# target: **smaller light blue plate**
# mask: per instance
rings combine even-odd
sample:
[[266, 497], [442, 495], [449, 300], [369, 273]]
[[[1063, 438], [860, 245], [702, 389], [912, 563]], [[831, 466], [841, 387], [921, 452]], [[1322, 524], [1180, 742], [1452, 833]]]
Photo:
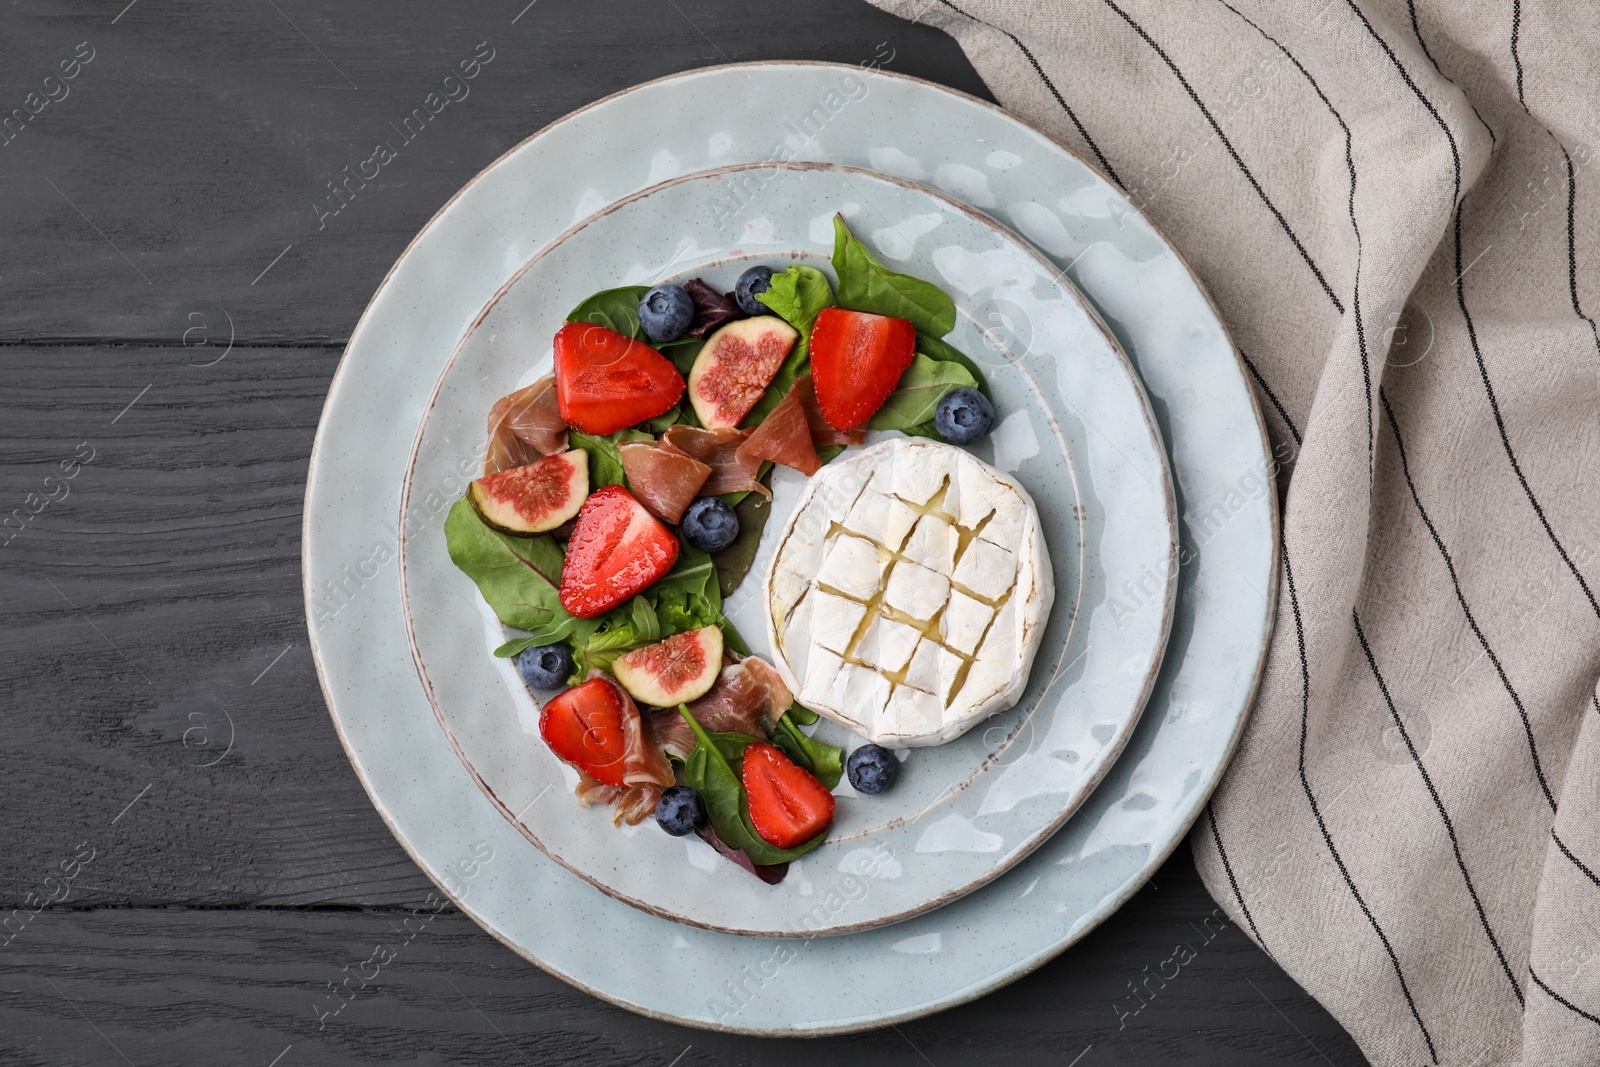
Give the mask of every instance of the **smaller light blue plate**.
[[[1161, 661], [1176, 583], [1176, 520], [1165, 456], [1144, 392], [1111, 335], [1054, 268], [1018, 237], [968, 207], [916, 184], [844, 166], [799, 164], [727, 168], [668, 181], [612, 205], [555, 240], [501, 290], [466, 335], [443, 372], [418, 434], [401, 512], [413, 516], [401, 553], [402, 593], [417, 667], [441, 725], [480, 786], [528, 839], [594, 887], [653, 914], [712, 930], [786, 938], [860, 931], [925, 913], [985, 884], [1025, 858], [1073, 813], [1107, 771], [1135, 727]], [[1000, 415], [995, 431], [974, 453], [1017, 477], [1035, 499], [1055, 575], [1056, 599], [1027, 688], [1018, 704], [946, 745], [911, 751], [895, 789], [878, 798], [862, 797], [843, 784], [829, 842], [792, 864], [787, 879], [771, 887], [728, 862], [699, 840], [669, 837], [650, 822], [617, 829], [608, 808], [580, 808], [572, 794], [578, 775], [554, 756], [538, 735], [538, 706], [509, 662], [489, 655], [508, 635], [448, 556], [437, 496], [460, 496], [463, 465], [482, 461], [486, 413], [497, 398], [549, 372], [551, 339], [570, 308], [600, 289], [700, 276], [724, 292], [747, 266], [809, 262], [829, 272], [835, 211], [889, 266], [940, 284], [956, 302], [961, 322], [950, 340], [982, 365]], [[780, 468], [762, 554], [724, 610], [758, 654], [765, 654], [764, 566], [805, 484], [805, 476]], [[1148, 609], [1123, 616], [1103, 608], [1079, 616], [1080, 593], [1101, 604], [1107, 590], [1142, 581], [1149, 587]], [[843, 748], [861, 743], [830, 722], [820, 734]], [[1006, 331], [990, 326], [1003, 313]]]

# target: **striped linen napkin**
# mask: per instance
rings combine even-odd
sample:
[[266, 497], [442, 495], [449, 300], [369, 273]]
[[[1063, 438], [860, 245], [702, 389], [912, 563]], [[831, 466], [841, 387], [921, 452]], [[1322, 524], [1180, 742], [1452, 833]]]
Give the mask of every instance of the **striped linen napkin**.
[[1239, 345], [1277, 447], [1284, 544], [1276, 626], [1256, 706], [1238, 753], [1191, 841], [1208, 889], [1243, 929], [1346, 1026], [1375, 1065], [1600, 1065], [1600, 611], [1600, 278], [1596, 239], [1600, 228], [1600, 18], [1589, 4], [1341, 0], [873, 0], [879, 7], [952, 33], [1004, 107], [1051, 132], [1125, 190], [1197, 269]]

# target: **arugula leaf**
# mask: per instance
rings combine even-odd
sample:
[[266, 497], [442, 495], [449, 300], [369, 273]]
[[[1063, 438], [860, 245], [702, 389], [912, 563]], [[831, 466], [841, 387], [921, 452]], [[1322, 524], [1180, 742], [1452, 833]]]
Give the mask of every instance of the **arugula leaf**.
[[605, 436], [590, 435], [569, 427], [568, 431], [570, 446], [588, 451], [591, 491], [610, 485], [626, 485], [626, 479], [621, 460], [619, 446], [623, 443], [652, 440], [651, 434], [631, 428], [626, 428]]
[[761, 535], [771, 513], [771, 501], [759, 493], [749, 492], [733, 506], [740, 525], [738, 536], [729, 546], [713, 556], [722, 597], [730, 596], [740, 584], [752, 566], [759, 549]]
[[958, 362], [939, 362], [918, 352], [899, 381], [897, 388], [867, 423], [873, 430], [903, 430], [925, 423], [931, 425], [939, 402], [948, 392], [961, 387], [976, 387], [976, 380]]
[[861, 242], [852, 235], [842, 216], [837, 214], [834, 219], [835, 241], [832, 262], [838, 281], [838, 301], [841, 306], [855, 310], [903, 318], [912, 322], [919, 332], [941, 338], [955, 327], [956, 309], [950, 297], [932, 283], [885, 268]]
[[[718, 837], [731, 848], [742, 850], [754, 864], [769, 865], [788, 862], [814, 849], [827, 838], [827, 830], [791, 849], [778, 849], [761, 838], [750, 821], [747, 798], [739, 776], [715, 738], [705, 732], [684, 705], [679, 705], [679, 711], [696, 736], [697, 744], [684, 765], [684, 781], [700, 793], [706, 806], [710, 822]], [[731, 735], [723, 734], [720, 739], [724, 745], [730, 744]], [[742, 762], [742, 746], [738, 753]]]
[[937, 361], [945, 361], [958, 363], [975, 379], [976, 387], [986, 396], [992, 398], [985, 378], [977, 364], [963, 353], [943, 340], [919, 332], [917, 339], [917, 352]]
[[[826, 787], [831, 790], [838, 784], [843, 773], [843, 750], [806, 735], [791, 716], [792, 708], [778, 720], [771, 735], [773, 743], [798, 765], [810, 772]], [[808, 711], [814, 722], [816, 716], [807, 709], [800, 709]]]
[[813, 322], [821, 310], [834, 304], [833, 292], [826, 276], [819, 269], [803, 264], [791, 264], [784, 273], [773, 275], [768, 289], [757, 295], [756, 299], [765, 305], [804, 335], [808, 335]]
[[566, 315], [567, 322], [586, 322], [595, 324], [636, 339], [645, 339], [637, 314], [638, 305], [649, 290], [647, 286], [629, 286], [600, 291], [585, 300]]
[[502, 534], [485, 525], [465, 497], [452, 506], [444, 526], [450, 555], [455, 564], [470, 577], [502, 623], [530, 633], [532, 644], [549, 644], [585, 630], [591, 623], [569, 615], [559, 602], [558, 587], [565, 554], [550, 535], [521, 538]]
[[792, 264], [784, 273], [772, 275], [770, 287], [755, 297], [800, 332], [800, 336], [760, 398], [741, 424], [746, 428], [758, 425], [787, 394], [795, 379], [809, 370], [809, 339], [815, 319], [822, 309], [834, 305], [833, 292], [826, 276], [816, 268], [801, 264]]

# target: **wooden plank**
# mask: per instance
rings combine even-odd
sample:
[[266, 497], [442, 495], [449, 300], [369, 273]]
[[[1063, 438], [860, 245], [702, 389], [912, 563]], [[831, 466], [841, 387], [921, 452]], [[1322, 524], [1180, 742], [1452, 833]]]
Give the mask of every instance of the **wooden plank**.
[[[911, 1067], [1043, 1063], [1099, 1067], [1161, 1063], [1341, 1067], [1365, 1062], [1335, 1023], [1230, 925], [1206, 941], [1197, 931], [1214, 912], [1184, 854], [1124, 910], [1068, 954], [995, 995], [931, 1018], [864, 1035], [804, 1042], [782, 1042], [700, 1032], [641, 1018], [579, 992], [525, 962], [459, 915], [441, 912], [407, 943], [396, 932], [406, 912], [297, 910], [46, 912], [0, 951], [7, 995], [0, 999], [0, 1058], [9, 1063], [123, 1063], [218, 1062], [291, 1067], [305, 1063], [624, 1064], [645, 1067], [838, 1062]], [[1196, 955], [1133, 1016], [1128, 986], [1163, 968], [1178, 941], [1197, 947]], [[378, 944], [392, 946], [395, 958], [377, 972], [335, 1015], [328, 987], [360, 972]], [[668, 963], [641, 959], [667, 982], [676, 980]]]
[[[337, 351], [235, 348], [215, 367], [186, 366], [181, 348], [8, 348], [5, 357], [10, 386], [0, 392], [0, 420], [11, 439], [0, 463], [0, 518], [14, 524], [0, 535], [8, 611], [0, 619], [6, 656], [0, 672], [13, 714], [0, 755], [0, 799], [26, 833], [13, 835], [0, 855], [0, 902], [15, 906], [83, 840], [100, 850], [73, 893], [75, 904], [413, 904], [431, 887], [385, 830], [343, 756], [322, 701], [309, 654], [299, 583], [300, 509], [310, 443]], [[67, 479], [59, 463], [87, 457]], [[32, 502], [59, 497], [32, 516]]]
[[[538, 128], [602, 96], [676, 71], [724, 62], [784, 58], [863, 62], [886, 40], [895, 53], [886, 66], [983, 95], [983, 86], [951, 38], [929, 27], [901, 21], [855, 0], [807, 0], [770, 15], [734, 0], [610, 3], [601, 11], [589, 0], [456, 4], [447, 10], [416, 0], [322, 6], [287, 0], [278, 4], [139, 3], [120, 16], [66, 17], [35, 3], [33, 19], [12, 11], [0, 40], [0, 115], [17, 106], [83, 42], [93, 57], [0, 151], [0, 230], [8, 236], [0, 267], [0, 339], [125, 339], [177, 344], [197, 312], [221, 322], [224, 307], [237, 325], [240, 343], [342, 343], [395, 257], [460, 184]], [[493, 57], [420, 134], [403, 143], [392, 130], [486, 40]], [[400, 152], [337, 216], [325, 220], [313, 203], [331, 203], [327, 184], [369, 157], [385, 137], [402, 144]], [[729, 101], [729, 106], [782, 110], [782, 101]]]

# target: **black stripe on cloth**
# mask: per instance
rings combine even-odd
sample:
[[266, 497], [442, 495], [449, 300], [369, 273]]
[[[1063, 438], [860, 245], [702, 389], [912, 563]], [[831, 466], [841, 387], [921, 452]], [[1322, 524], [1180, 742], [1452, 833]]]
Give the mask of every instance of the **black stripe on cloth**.
[[1002, 28], [968, 13], [948, 0], [939, 0], [942, 4], [968, 20], [1005, 35], [1016, 45], [1043, 82], [1050, 93], [1065, 113], [1094, 156], [1103, 171], [1120, 187], [1127, 188], [1111, 164], [1040, 64], [1032, 52], [1017, 36]]
[[1578, 296], [1575, 243], [1575, 194], [1576, 188], [1575, 173], [1570, 156], [1563, 145], [1562, 150], [1568, 183], [1566, 240], [1568, 261], [1569, 294], [1574, 312], [1588, 324], [1596, 344], [1597, 354], [1600, 354], [1600, 330], [1597, 330], [1595, 321], [1582, 310]]
[[1302, 443], [1300, 434], [1283, 406], [1255, 365], [1243, 351], [1239, 349], [1239, 354], [1253, 378], [1265, 395], [1287, 428], [1297, 447]]
[[1372, 386], [1369, 356], [1359, 295], [1362, 245], [1354, 204], [1356, 189], [1356, 173], [1353, 161], [1353, 140], [1350, 128], [1310, 73], [1298, 59], [1279, 41], [1225, 0], [1218, 1], [1248, 24], [1282, 53], [1302, 74], [1343, 131], [1347, 169], [1350, 181], [1347, 207], [1355, 240], [1356, 250], [1355, 275], [1352, 287], [1352, 304], [1357, 332], [1366, 400], [1369, 453], [1369, 473], [1374, 467], [1374, 448]]
[[1401, 469], [1413, 502], [1445, 565], [1459, 604], [1481, 648], [1493, 666], [1502, 685], [1511, 699], [1519, 715], [1538, 782], [1549, 807], [1554, 812], [1556, 804], [1542, 767], [1529, 717], [1500, 660], [1489, 644], [1464, 595], [1451, 555], [1422, 503], [1410, 470], [1398, 423], [1385, 391], [1380, 386], [1380, 399], [1393, 434]]
[[1440, 816], [1450, 841], [1456, 862], [1484, 932], [1520, 1005], [1525, 1003], [1523, 991], [1514, 977], [1501, 947], [1493, 932], [1464, 860], [1453, 824], [1421, 757], [1412, 741], [1409, 733], [1394, 704], [1386, 683], [1378, 667], [1356, 612], [1352, 611], [1352, 618], [1359, 643], [1393, 721], [1400, 733], [1410, 755]]
[[1459, 201], [1461, 194], [1461, 162], [1459, 148], [1452, 132], [1432, 103], [1420, 90], [1388, 44], [1376, 31], [1354, 0], [1347, 0], [1350, 9], [1356, 14], [1369, 34], [1385, 53], [1410, 90], [1433, 118], [1446, 137], [1450, 148], [1454, 170], [1454, 188], [1452, 203]]
[[1256, 924], [1244, 899], [1234, 872], [1224, 849], [1211, 804], [1208, 804], [1206, 810], [1212, 836], [1235, 898], [1248, 925], [1258, 944], [1265, 950], [1265, 946]]
[[1181, 70], [1153, 38], [1112, 0], [1104, 0], [1107, 6], [1134, 30], [1158, 56], [1173, 74], [1206, 120], [1240, 170], [1278, 223], [1339, 313], [1345, 313], [1343, 305], [1284, 216], [1268, 196]]
[[1600, 714], [1600, 696], [1591, 693], [1591, 700], [1597, 714]]
[[1597, 886], [1600, 886], [1600, 878], [1572, 852], [1552, 829], [1551, 836], [1560, 851], [1592, 882]]
[[1600, 1026], [1600, 1018], [1578, 1007], [1555, 991], [1536, 974], [1530, 966], [1530, 977], [1537, 986], [1553, 999], [1571, 1011], [1595, 1024]]
[[1524, 79], [1519, 47], [1521, 23], [1521, 0], [1513, 0], [1512, 25], [1510, 43], [1510, 51], [1515, 71], [1515, 78], [1517, 93], [1517, 97], [1526, 112], [1527, 108], [1524, 96]]
[[[1432, 55], [1421, 32], [1414, 0], [1408, 0], [1409, 13], [1414, 35], [1423, 54], [1436, 71], [1441, 77], [1445, 77], [1439, 64]], [[1467, 98], [1468, 105], [1490, 136], [1492, 145], [1497, 144], [1497, 137], [1494, 131], [1483, 118], [1481, 114], [1471, 100]]]
[[1404, 977], [1399, 961], [1388, 938], [1357, 888], [1331, 837], [1308, 779], [1305, 760], [1309, 715], [1309, 673], [1303, 624], [1286, 539], [1282, 546], [1286, 582], [1294, 620], [1302, 680], [1302, 718], [1299, 745], [1299, 780], [1324, 841], [1347, 887], [1380, 940], [1390, 960], [1406, 1002], [1421, 1032], [1433, 1063], [1438, 1064], [1439, 1060], [1428, 1030], [1422, 1020]]
[[1434, 68], [1442, 77], [1442, 71], [1428, 48], [1421, 32], [1416, 8], [1415, 0], [1407, 0], [1407, 4], [1411, 23], [1415, 37], [1425, 57]]
[[1578, 570], [1552, 528], [1526, 478], [1512, 448], [1498, 402], [1481, 353], [1472, 319], [1465, 300], [1461, 261], [1461, 213], [1458, 207], [1454, 221], [1454, 259], [1456, 272], [1455, 285], [1459, 306], [1464, 318], [1481, 381], [1486, 392], [1497, 429], [1509, 462], [1522, 488], [1540, 523], [1560, 557], [1583, 591], [1597, 617], [1600, 617], [1600, 606], [1586, 581]]

